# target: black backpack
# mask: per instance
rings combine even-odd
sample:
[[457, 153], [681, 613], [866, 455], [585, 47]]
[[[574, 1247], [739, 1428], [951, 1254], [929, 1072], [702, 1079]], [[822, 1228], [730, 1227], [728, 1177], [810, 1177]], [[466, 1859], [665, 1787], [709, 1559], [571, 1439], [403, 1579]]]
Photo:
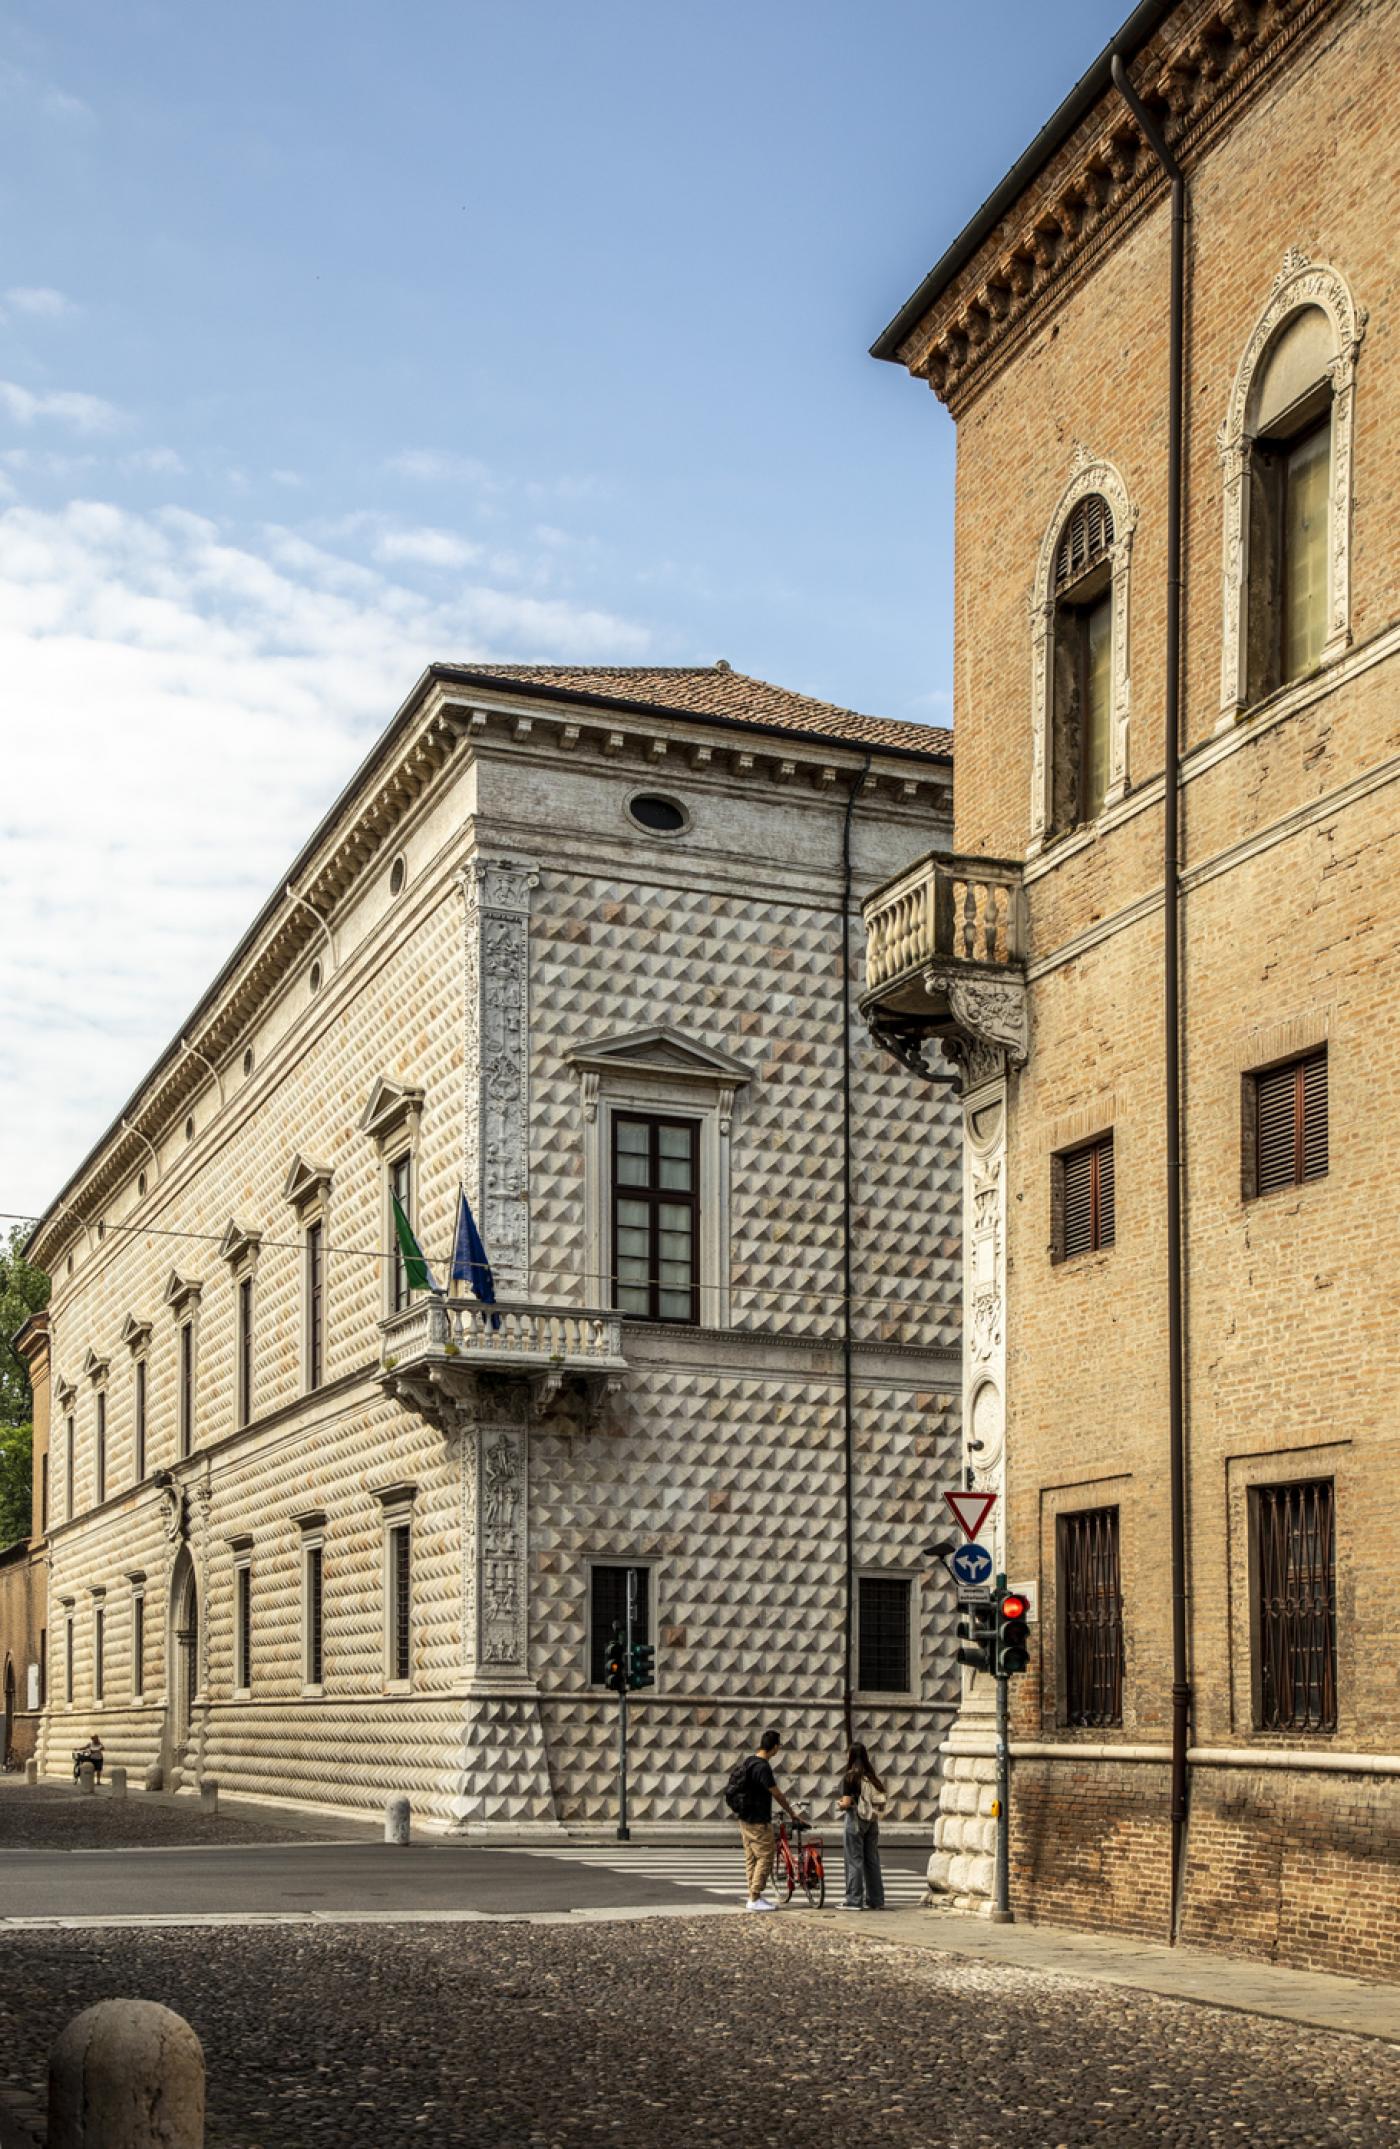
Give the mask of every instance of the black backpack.
[[725, 1803], [733, 1814], [741, 1820], [750, 1819], [751, 1791], [750, 1777], [751, 1757], [745, 1757], [733, 1766], [727, 1779], [724, 1794]]

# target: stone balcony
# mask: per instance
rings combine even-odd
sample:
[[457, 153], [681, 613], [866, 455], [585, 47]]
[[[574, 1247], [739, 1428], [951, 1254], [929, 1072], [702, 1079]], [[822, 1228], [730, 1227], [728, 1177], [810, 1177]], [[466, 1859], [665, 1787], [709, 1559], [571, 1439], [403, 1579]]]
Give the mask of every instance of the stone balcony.
[[[1021, 868], [1016, 862], [933, 853], [878, 890], [862, 906], [866, 933], [866, 984], [860, 1007], [876, 1040], [926, 1079], [972, 1083], [998, 1065], [1023, 1066], [1030, 1050], [1025, 977], [1026, 923]], [[953, 1064], [945, 1074], [924, 1060], [927, 1044], [936, 1043]]]
[[622, 1316], [615, 1311], [505, 1302], [490, 1308], [473, 1298], [447, 1299], [427, 1295], [380, 1322], [381, 1346], [380, 1383], [389, 1392], [449, 1427], [497, 1401], [508, 1404], [507, 1389], [527, 1385], [535, 1409], [547, 1409], [568, 1393], [582, 1404], [585, 1420], [594, 1420], [620, 1387], [628, 1366], [622, 1351]]

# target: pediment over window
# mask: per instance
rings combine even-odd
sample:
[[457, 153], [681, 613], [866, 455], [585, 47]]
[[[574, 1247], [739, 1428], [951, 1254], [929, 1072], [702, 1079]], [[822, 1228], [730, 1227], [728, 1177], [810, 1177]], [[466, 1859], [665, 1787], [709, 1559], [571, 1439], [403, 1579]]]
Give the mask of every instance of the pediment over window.
[[333, 1175], [330, 1167], [310, 1161], [298, 1153], [294, 1157], [283, 1189], [284, 1199], [299, 1210], [326, 1194], [331, 1184]]
[[596, 1119], [601, 1085], [612, 1082], [624, 1087], [638, 1084], [661, 1099], [669, 1093], [683, 1096], [706, 1092], [717, 1103], [722, 1129], [727, 1132], [735, 1091], [752, 1080], [751, 1071], [743, 1062], [720, 1049], [667, 1027], [658, 1026], [634, 1032], [600, 1038], [576, 1048], [567, 1056], [580, 1073], [586, 1117]]
[[121, 1329], [121, 1339], [134, 1354], [148, 1344], [152, 1331], [151, 1321], [141, 1319], [133, 1313], [129, 1313]]
[[424, 1092], [421, 1087], [397, 1084], [381, 1075], [375, 1081], [359, 1123], [360, 1130], [382, 1145], [403, 1130], [414, 1131], [423, 1105]]
[[109, 1370], [109, 1361], [89, 1348], [84, 1363], [84, 1374], [94, 1383], [105, 1379]]
[[55, 1381], [55, 1397], [61, 1411], [66, 1411], [70, 1409], [76, 1397], [76, 1385], [71, 1381], [61, 1377]]
[[230, 1218], [219, 1247], [220, 1256], [231, 1265], [237, 1265], [256, 1256], [262, 1243], [262, 1232], [246, 1230]]
[[198, 1302], [203, 1287], [201, 1281], [181, 1278], [177, 1271], [172, 1270], [163, 1295], [165, 1304], [178, 1314], [188, 1306]]

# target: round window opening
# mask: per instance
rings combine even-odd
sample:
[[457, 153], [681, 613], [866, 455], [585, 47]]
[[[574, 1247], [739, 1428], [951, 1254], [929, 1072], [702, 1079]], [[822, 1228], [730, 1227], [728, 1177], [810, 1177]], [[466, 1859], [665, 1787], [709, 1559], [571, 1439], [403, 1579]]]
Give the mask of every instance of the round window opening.
[[184, 1130], [185, 1138], [187, 1142], [193, 1139], [195, 1128], [193, 1117], [189, 1117], [186, 1121]]
[[146, 1195], [148, 1182], [146, 1172], [142, 1171], [138, 1176], [138, 1194], [142, 1196]]
[[391, 896], [396, 896], [400, 894], [405, 884], [406, 876], [406, 866], [404, 860], [401, 856], [395, 859], [391, 867], [389, 882]]
[[245, 1052], [243, 1059], [243, 1072], [245, 1077], [250, 1076], [253, 1070], [254, 1062], [253, 1050], [249, 1048]]
[[71, 1253], [67, 1256], [66, 1265], [66, 1272], [70, 1277], [73, 1273], [74, 1265], [74, 1260]]
[[629, 800], [628, 809], [631, 818], [641, 826], [654, 833], [679, 833], [688, 826], [688, 817], [684, 809], [674, 800], [658, 794], [639, 794]]
[[309, 980], [310, 990], [313, 995], [320, 990], [322, 982], [322, 965], [318, 960], [313, 962], [310, 971]]

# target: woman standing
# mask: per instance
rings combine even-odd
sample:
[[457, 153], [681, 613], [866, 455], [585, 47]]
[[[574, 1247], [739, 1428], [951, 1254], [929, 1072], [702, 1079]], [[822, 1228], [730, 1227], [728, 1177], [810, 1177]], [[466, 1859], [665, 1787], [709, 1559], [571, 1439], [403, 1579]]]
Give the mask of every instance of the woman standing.
[[858, 1741], [851, 1744], [841, 1786], [839, 1804], [844, 1816], [845, 1909], [884, 1910], [885, 1901], [878, 1845], [880, 1815], [887, 1801], [884, 1786], [874, 1769], [865, 1745]]

